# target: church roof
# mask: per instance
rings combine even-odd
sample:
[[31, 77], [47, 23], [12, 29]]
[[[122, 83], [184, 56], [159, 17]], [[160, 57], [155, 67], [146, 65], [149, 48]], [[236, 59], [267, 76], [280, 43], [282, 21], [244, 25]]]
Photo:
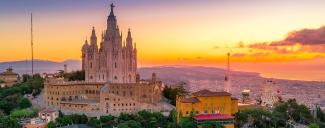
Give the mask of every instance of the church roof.
[[0, 74], [1, 75], [19, 75], [16, 73], [14, 73], [12, 68], [8, 68], [5, 72], [1, 73]]
[[200, 102], [200, 100], [199, 99], [195, 97], [190, 97], [192, 98], [183, 98], [182, 97], [181, 102], [186, 103], [193, 103]]
[[222, 91], [220, 92], [215, 92], [205, 89], [203, 90], [201, 90], [193, 93], [194, 96], [203, 96], [201, 97], [210, 96], [231, 96], [231, 94], [227, 92]]

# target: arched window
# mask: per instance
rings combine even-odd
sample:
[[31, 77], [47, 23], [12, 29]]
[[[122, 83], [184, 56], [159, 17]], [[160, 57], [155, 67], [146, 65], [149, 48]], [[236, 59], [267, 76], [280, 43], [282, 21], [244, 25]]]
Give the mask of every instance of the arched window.
[[92, 62], [90, 62], [90, 68], [92, 68]]
[[115, 61], [114, 66], [116, 69], [117, 67], [117, 63]]

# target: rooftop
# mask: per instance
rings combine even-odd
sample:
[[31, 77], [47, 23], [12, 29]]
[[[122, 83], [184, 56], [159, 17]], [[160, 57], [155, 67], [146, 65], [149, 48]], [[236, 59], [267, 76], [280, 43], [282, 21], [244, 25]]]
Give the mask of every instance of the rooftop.
[[183, 98], [182, 97], [181, 102], [186, 103], [193, 103], [200, 102], [200, 100], [195, 97], [191, 97], [189, 98]]
[[40, 113], [48, 113], [57, 112], [55, 110], [49, 109], [44, 109], [39, 112]]
[[19, 75], [16, 73], [14, 73], [12, 68], [8, 68], [7, 70], [6, 68], [6, 71], [2, 73], [0, 73], [0, 75]]
[[205, 90], [201, 90], [193, 93], [194, 96], [200, 96], [204, 97], [215, 96], [231, 96], [231, 94], [227, 92], [222, 91], [220, 92], [214, 92], [209, 90], [203, 89]]

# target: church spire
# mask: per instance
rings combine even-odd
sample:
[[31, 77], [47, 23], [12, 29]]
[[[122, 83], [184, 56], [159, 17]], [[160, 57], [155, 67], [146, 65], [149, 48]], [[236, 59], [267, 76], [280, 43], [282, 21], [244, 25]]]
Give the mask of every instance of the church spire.
[[110, 8], [111, 8], [110, 15], [110, 16], [114, 16], [113, 8], [115, 7], [113, 3], [111, 3]]
[[106, 35], [104, 36], [108, 36], [105, 38], [113, 38], [111, 37], [118, 35], [116, 34], [117, 28], [117, 23], [116, 16], [114, 14], [114, 10], [113, 12], [114, 7], [115, 7], [113, 3], [109, 6], [111, 7], [111, 11], [108, 17], [107, 22], [107, 28]]
[[126, 43], [128, 44], [126, 44], [128, 48], [132, 48], [131, 49], [133, 48], [132, 43], [132, 38], [130, 28], [128, 30], [127, 38], [126, 39]]
[[92, 28], [91, 41], [90, 39], [91, 44], [97, 44], [97, 37], [95, 32], [95, 28], [94, 27]]
[[96, 37], [95, 29], [96, 28], [92, 27], [92, 33], [91, 37]]
[[128, 32], [127, 38], [133, 38], [131, 36], [131, 32], [129, 27]]
[[86, 44], [88, 45], [88, 41], [86, 36], [85, 43]]

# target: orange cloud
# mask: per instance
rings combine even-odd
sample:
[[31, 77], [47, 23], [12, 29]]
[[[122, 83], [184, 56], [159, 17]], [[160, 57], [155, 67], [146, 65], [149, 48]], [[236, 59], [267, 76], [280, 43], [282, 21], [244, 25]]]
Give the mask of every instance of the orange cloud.
[[290, 32], [285, 39], [279, 41], [267, 42], [255, 43], [245, 46], [241, 41], [236, 48], [239, 48], [246, 49], [246, 52], [242, 52], [233, 54], [232, 56], [235, 57], [239, 58], [246, 57], [253, 57], [257, 58], [264, 57], [272, 57], [276, 60], [280, 60], [284, 57], [289, 57], [290, 59], [288, 60], [295, 59], [309, 59], [313, 58], [317, 56], [323, 56], [325, 53], [325, 27], [321, 27], [317, 29], [303, 29], [296, 31]]

